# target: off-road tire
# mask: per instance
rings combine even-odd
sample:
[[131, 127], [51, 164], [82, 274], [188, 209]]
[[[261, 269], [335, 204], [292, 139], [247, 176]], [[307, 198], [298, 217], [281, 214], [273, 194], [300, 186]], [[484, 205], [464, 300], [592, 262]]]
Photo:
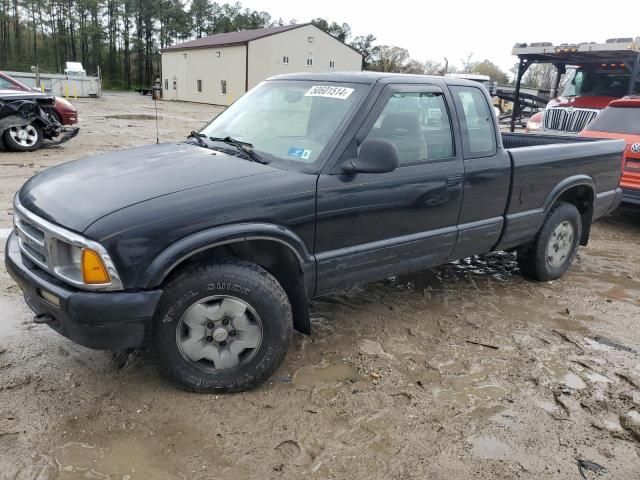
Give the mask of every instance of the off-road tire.
[[[223, 259], [207, 265], [187, 267], [166, 284], [154, 318], [151, 335], [151, 345], [163, 373], [171, 380], [187, 391], [209, 393], [239, 392], [254, 388], [269, 378], [282, 362], [287, 352], [293, 330], [292, 311], [287, 295], [276, 279], [263, 268], [250, 262], [231, 259]], [[262, 328], [262, 340], [252, 357], [232, 371], [225, 370], [213, 371], [209, 368], [202, 368], [184, 356], [179, 345], [177, 332], [186, 309], [211, 296], [230, 296], [248, 304], [258, 314]]]
[[[573, 204], [559, 202], [550, 209], [539, 231], [533, 241], [517, 248], [517, 261], [522, 275], [529, 279], [539, 281], [549, 281], [558, 279], [567, 271], [576, 256], [582, 230], [582, 223], [580, 214]], [[553, 231], [564, 222], [569, 222], [573, 229], [573, 237], [569, 253], [561, 265], [555, 266], [551, 265], [547, 257], [547, 248], [552, 237]]]
[[31, 124], [35, 131], [36, 131], [37, 137], [33, 145], [26, 146], [16, 142], [11, 135], [9, 127], [3, 134], [2, 138], [5, 148], [12, 151], [21, 152], [25, 152], [38, 150], [42, 146], [43, 140], [44, 142], [43, 132], [39, 125], [35, 124]]

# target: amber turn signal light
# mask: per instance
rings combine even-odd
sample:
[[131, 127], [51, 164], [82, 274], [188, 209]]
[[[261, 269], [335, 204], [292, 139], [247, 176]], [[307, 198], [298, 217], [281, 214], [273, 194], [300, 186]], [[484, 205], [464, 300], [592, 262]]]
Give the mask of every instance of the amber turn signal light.
[[98, 253], [90, 249], [84, 248], [82, 251], [82, 270], [83, 282], [86, 284], [102, 284], [109, 283], [111, 279]]

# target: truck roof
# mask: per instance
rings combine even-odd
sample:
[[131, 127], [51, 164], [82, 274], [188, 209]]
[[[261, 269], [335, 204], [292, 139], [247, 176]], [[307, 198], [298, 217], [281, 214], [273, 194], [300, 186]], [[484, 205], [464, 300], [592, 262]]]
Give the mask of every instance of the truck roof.
[[332, 82], [341, 82], [367, 84], [372, 84], [382, 81], [389, 83], [415, 83], [419, 84], [426, 83], [478, 86], [477, 82], [460, 78], [426, 75], [394, 73], [392, 72], [378, 72], [365, 71], [361, 72], [342, 72], [320, 73], [299, 73], [283, 74], [270, 77], [266, 80], [302, 80]]

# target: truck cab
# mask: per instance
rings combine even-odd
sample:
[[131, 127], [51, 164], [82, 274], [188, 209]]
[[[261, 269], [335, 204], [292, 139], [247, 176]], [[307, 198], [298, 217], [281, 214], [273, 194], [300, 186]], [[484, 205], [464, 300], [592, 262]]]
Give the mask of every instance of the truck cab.
[[527, 131], [546, 132], [552, 134], [577, 134], [586, 128], [611, 101], [627, 96], [640, 93], [640, 37], [608, 39], [605, 43], [592, 42], [588, 43], [554, 45], [548, 42], [542, 42], [530, 44], [516, 44], [512, 52], [520, 58], [520, 65], [516, 81], [520, 83], [525, 72], [533, 63], [553, 64], [556, 70], [551, 92], [551, 98], [544, 111], [534, 114], [527, 124]]
[[570, 72], [570, 76], [559, 96], [551, 100], [543, 113], [543, 131], [556, 132], [579, 133], [587, 127], [610, 102], [628, 95], [640, 93], [640, 79], [627, 72], [624, 63], [611, 65], [602, 65], [594, 67], [577, 67]]

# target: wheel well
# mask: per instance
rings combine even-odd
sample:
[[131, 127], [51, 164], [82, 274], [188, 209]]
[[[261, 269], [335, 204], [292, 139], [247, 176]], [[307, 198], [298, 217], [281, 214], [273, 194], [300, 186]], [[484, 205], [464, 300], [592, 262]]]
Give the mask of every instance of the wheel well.
[[213, 247], [197, 253], [186, 259], [174, 269], [165, 281], [174, 276], [181, 270], [195, 264], [200, 264], [217, 259], [230, 257], [248, 261], [259, 265], [274, 276], [286, 292], [292, 308], [294, 328], [302, 333], [310, 334], [310, 323], [307, 294], [303, 271], [298, 258], [291, 248], [277, 241], [265, 240], [244, 240]]
[[573, 204], [578, 210], [581, 216], [582, 224], [582, 232], [580, 240], [580, 245], [586, 246], [588, 242], [591, 228], [593, 214], [594, 194], [592, 188], [586, 185], [579, 185], [570, 188], [565, 191], [557, 198], [556, 202], [563, 202]]

